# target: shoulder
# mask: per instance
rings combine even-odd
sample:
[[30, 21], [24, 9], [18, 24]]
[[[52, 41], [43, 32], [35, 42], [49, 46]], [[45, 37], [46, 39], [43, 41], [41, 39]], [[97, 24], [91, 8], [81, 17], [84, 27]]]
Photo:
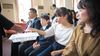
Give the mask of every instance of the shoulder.
[[81, 31], [83, 26], [82, 25], [78, 25], [76, 26], [74, 31], [77, 32]]
[[58, 27], [56, 26], [60, 24], [57, 23], [55, 23], [50, 26], [54, 27]]
[[78, 38], [76, 37], [82, 33], [82, 28], [81, 30], [82, 26], [81, 25], [77, 25], [74, 29], [73, 33], [72, 34], [73, 39], [76, 38]]
[[37, 17], [33, 20], [41, 20], [39, 19], [41, 18]]
[[37, 18], [37, 17], [33, 20], [36, 22], [40, 22], [40, 18]]

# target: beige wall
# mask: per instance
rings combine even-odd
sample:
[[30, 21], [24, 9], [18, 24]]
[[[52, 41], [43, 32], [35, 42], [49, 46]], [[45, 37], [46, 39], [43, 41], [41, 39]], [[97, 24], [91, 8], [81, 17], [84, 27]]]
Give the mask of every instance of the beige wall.
[[[52, 16], [53, 14], [53, 9], [52, 11], [51, 7], [53, 3], [52, 0], [32, 0], [32, 4], [33, 2], [32, 7], [37, 9], [38, 11], [39, 16], [42, 12], [49, 12]], [[58, 7], [60, 6], [63, 7], [67, 7], [69, 9], [74, 9], [73, 2], [73, 0], [59, 0], [60, 1], [60, 3], [59, 1], [60, 5], [57, 4]], [[38, 9], [39, 4], [40, 5], [44, 7], [44, 9]], [[57, 2], [58, 0], [56, 0], [56, 1], [56, 3], [59, 3]], [[64, 2], [65, 2], [65, 3], [64, 4]]]
[[44, 12], [48, 12], [49, 13], [52, 15], [52, 11], [51, 7], [53, 3], [52, 0], [51, 1], [49, 0], [44, 0], [43, 4], [44, 3], [43, 7], [44, 5]]
[[[51, 14], [52, 14], [52, 10], [50, 8], [53, 3], [52, 4], [52, 0], [32, 0], [32, 7], [37, 9], [39, 17], [41, 14], [42, 13], [46, 12], [47, 14], [47, 12]], [[38, 6], [43, 6], [43, 9], [38, 9]]]
[[[14, 4], [15, 0], [1, 0], [2, 8], [2, 14], [6, 17], [13, 22], [17, 22], [18, 21], [17, 18], [16, 11], [15, 2]], [[12, 8], [5, 8], [7, 9], [3, 8], [3, 4], [10, 4], [14, 7]]]
[[65, 0], [65, 7], [67, 7], [69, 9], [74, 9], [73, 2], [73, 0]]

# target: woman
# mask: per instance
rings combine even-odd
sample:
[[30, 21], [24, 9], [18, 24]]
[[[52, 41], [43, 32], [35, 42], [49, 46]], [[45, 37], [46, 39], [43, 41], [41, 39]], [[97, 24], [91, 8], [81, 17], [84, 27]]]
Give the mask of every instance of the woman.
[[[46, 38], [50, 36], [55, 35], [55, 42], [43, 51], [39, 54], [36, 56], [49, 56], [50, 54], [51, 51], [55, 50], [59, 50], [64, 48], [67, 43], [70, 39], [71, 34], [73, 31], [73, 24], [72, 26], [73, 23], [72, 18], [69, 18], [69, 14], [68, 9], [64, 8], [66, 7], [60, 7], [62, 8], [58, 8], [56, 11], [57, 19], [57, 23], [53, 25], [48, 29], [45, 31], [43, 31], [35, 29], [30, 29], [33, 31], [37, 32], [41, 35], [44, 35], [45, 37]], [[48, 54], [49, 54], [49, 55], [45, 55]]]
[[79, 15], [80, 19], [79, 20], [81, 24], [80, 26], [79, 24], [72, 35], [72, 38], [68, 45], [66, 47], [63, 51], [63, 52], [62, 56], [100, 56], [100, 51], [99, 53], [100, 49], [100, 24], [99, 26], [100, 22], [100, 6], [97, 5], [100, 4], [100, 1], [94, 0], [81, 0], [78, 5], [79, 11]]

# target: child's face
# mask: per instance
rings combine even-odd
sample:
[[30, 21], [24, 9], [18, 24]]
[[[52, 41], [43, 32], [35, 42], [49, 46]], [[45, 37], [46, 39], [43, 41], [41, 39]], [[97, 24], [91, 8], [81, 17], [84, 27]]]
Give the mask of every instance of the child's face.
[[41, 20], [41, 24], [42, 26], [46, 26], [48, 24], [48, 20], [42, 19]]
[[66, 20], [67, 22], [66, 17], [67, 16], [57, 16], [57, 22], [61, 24], [65, 22]]

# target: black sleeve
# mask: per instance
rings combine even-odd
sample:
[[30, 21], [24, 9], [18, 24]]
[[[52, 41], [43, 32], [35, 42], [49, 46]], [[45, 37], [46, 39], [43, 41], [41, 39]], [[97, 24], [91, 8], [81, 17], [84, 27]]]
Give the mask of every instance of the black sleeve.
[[0, 23], [4, 29], [8, 29], [7, 30], [11, 28], [14, 24], [15, 23], [13, 23], [5, 17], [4, 16], [0, 14]]

